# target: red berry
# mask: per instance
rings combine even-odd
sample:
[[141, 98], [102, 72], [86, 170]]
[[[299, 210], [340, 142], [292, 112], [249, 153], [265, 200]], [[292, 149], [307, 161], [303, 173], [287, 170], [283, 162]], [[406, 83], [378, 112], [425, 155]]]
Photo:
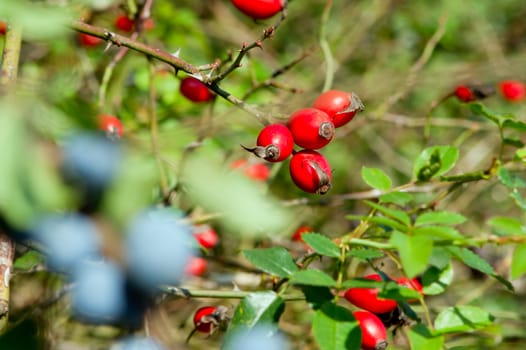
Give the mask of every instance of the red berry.
[[193, 77], [185, 77], [181, 82], [180, 87], [180, 91], [185, 97], [194, 102], [205, 102], [210, 100], [214, 97], [212, 93], [206, 86], [206, 85], [199, 80]]
[[330, 117], [323, 111], [313, 108], [305, 108], [297, 111], [291, 115], [288, 125], [292, 134], [294, 141], [298, 146], [309, 149], [318, 149], [323, 147], [331, 141], [334, 135], [334, 125]]
[[317, 152], [312, 150], [303, 150], [294, 154], [291, 160], [289, 169], [292, 180], [298, 187], [306, 192], [312, 193], [323, 194], [327, 193], [331, 187], [332, 173], [328, 162], [324, 156]]
[[[397, 306], [396, 300], [386, 299], [382, 299], [377, 296], [380, 290], [377, 288], [350, 288], [345, 292], [344, 296], [349, 302], [358, 307], [377, 314], [384, 314], [393, 311]], [[377, 281], [382, 281], [380, 274], [371, 274], [363, 277], [366, 279]]]
[[155, 22], [152, 18], [148, 18], [144, 20], [143, 24], [143, 28], [146, 30], [150, 30], [154, 28], [155, 26]]
[[216, 311], [216, 307], [210, 306], [202, 307], [195, 312], [193, 320], [195, 328], [197, 331], [210, 334], [214, 327], [215, 321], [214, 315]]
[[291, 240], [294, 241], [303, 241], [302, 236], [304, 233], [308, 233], [315, 232], [310, 226], [300, 226], [294, 233], [292, 236]]
[[264, 164], [259, 162], [255, 163], [251, 163], [244, 159], [240, 159], [235, 161], [230, 165], [234, 169], [242, 169], [245, 175], [250, 178], [257, 181], [266, 181], [270, 176], [270, 169]]
[[7, 30], [7, 22], [3, 21], [0, 21], [0, 35], [5, 35]]
[[82, 46], [89, 47], [94, 47], [101, 43], [103, 40], [97, 37], [87, 34], [83, 33], [79, 33], [78, 36], [79, 36], [79, 40]]
[[115, 23], [115, 27], [121, 30], [126, 32], [130, 32], [133, 30], [135, 22], [127, 16], [125, 15], [120, 15], [116, 18]]
[[247, 150], [253, 153], [257, 156], [271, 162], [279, 162], [284, 160], [289, 157], [293, 150], [294, 142], [291, 132], [284, 124], [272, 124], [264, 127], [260, 132], [257, 139], [257, 147], [251, 149], [242, 146]]
[[353, 315], [358, 322], [361, 332], [362, 338], [361, 342], [361, 346], [363, 350], [382, 350], [386, 349], [387, 345], [387, 332], [385, 327], [382, 322], [377, 316], [370, 312], [362, 310], [353, 312]]
[[206, 270], [207, 266], [207, 262], [204, 258], [200, 257], [194, 257], [189, 260], [189, 261], [186, 267], [185, 271], [187, 275], [196, 276], [200, 276], [204, 274]]
[[524, 99], [526, 96], [526, 85], [520, 81], [514, 80], [507, 80], [500, 82], [499, 87], [501, 93], [506, 100], [513, 102], [517, 102]]
[[122, 137], [123, 133], [123, 129], [121, 121], [115, 116], [111, 115], [103, 115], [98, 115], [98, 125], [99, 129], [106, 132], [110, 138], [118, 138]]
[[336, 128], [343, 126], [353, 119], [356, 113], [364, 109], [362, 102], [356, 94], [337, 90], [329, 90], [319, 95], [313, 103], [313, 107], [323, 111], [328, 114], [330, 118], [332, 118], [333, 123]]
[[468, 102], [475, 101], [476, 99], [475, 95], [470, 87], [462, 85], [461, 85], [457, 87], [455, 91], [455, 95], [460, 101], [464, 102]]
[[254, 19], [264, 19], [269, 18], [275, 15], [283, 9], [284, 1], [282, 0], [231, 0], [231, 1], [235, 7], [245, 14]]
[[[417, 278], [408, 279], [407, 277], [401, 277], [396, 280], [396, 282], [400, 285], [416, 291], [420, 294], [423, 295], [423, 287]], [[412, 299], [407, 301], [414, 302], [418, 300], [416, 299]]]
[[193, 235], [200, 245], [206, 249], [211, 249], [217, 245], [219, 241], [219, 238], [215, 230], [211, 226], [207, 225], [199, 225], [194, 228]]

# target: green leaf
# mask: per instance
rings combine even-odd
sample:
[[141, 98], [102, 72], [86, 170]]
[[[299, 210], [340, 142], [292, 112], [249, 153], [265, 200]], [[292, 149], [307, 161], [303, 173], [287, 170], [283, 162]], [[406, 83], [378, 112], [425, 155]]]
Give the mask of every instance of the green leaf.
[[412, 230], [415, 236], [419, 235], [426, 236], [432, 238], [436, 240], [447, 240], [445, 241], [454, 240], [464, 240], [464, 236], [460, 232], [454, 228], [446, 226], [425, 226], [421, 227], [418, 227]]
[[244, 256], [255, 266], [265, 272], [283, 278], [289, 277], [299, 270], [288, 250], [282, 247], [273, 247], [271, 248], [260, 248], [243, 251]]
[[514, 190], [510, 193], [510, 197], [514, 199], [515, 203], [524, 211], [526, 211], [526, 202], [517, 189], [512, 189]]
[[505, 217], [493, 217], [487, 222], [492, 229], [493, 233], [501, 236], [514, 235], [521, 235], [525, 234], [521, 221], [515, 218]]
[[390, 243], [396, 247], [399, 251], [402, 264], [406, 273], [407, 277], [411, 278], [416, 276], [424, 270], [432, 253], [433, 247], [433, 241], [428, 237], [420, 235], [416, 236], [410, 236], [396, 231], [391, 234]]
[[453, 281], [454, 273], [453, 269], [452, 264], [448, 264], [445, 268], [441, 269], [435, 266], [430, 266], [424, 273], [422, 277], [422, 282], [423, 286], [424, 294], [429, 295], [436, 295], [444, 293], [446, 289], [451, 283]]
[[306, 233], [302, 235], [302, 240], [308, 245], [317, 253], [321, 255], [337, 258], [340, 256], [340, 251], [338, 247], [332, 240], [327, 237], [320, 234], [314, 233]]
[[457, 148], [452, 146], [435, 146], [424, 149], [415, 161], [413, 172], [415, 178], [420, 181], [426, 181], [434, 177], [442, 175], [452, 169], [458, 159], [459, 153]]
[[407, 288], [408, 287], [398, 285], [396, 282], [388, 282], [383, 289], [379, 291], [378, 296], [382, 298], [391, 299], [399, 301], [404, 301], [411, 300], [420, 299], [421, 297], [420, 293], [413, 289]]
[[34, 250], [30, 250], [19, 257], [14, 261], [13, 268], [16, 270], [28, 271], [39, 265], [44, 263], [45, 259], [43, 255], [38, 252]]
[[479, 256], [470, 250], [466, 248], [454, 247], [449, 247], [445, 249], [447, 249], [452, 255], [460, 260], [465, 264], [470, 267], [481, 272], [491, 276], [496, 279], [508, 289], [508, 290], [513, 291], [514, 287], [511, 283], [499, 275], [495, 272], [492, 266]]
[[518, 148], [520, 148], [524, 147], [524, 143], [518, 138], [512, 137], [504, 137], [502, 140], [503, 144], [506, 145]]
[[392, 182], [388, 175], [384, 173], [381, 169], [375, 168], [370, 168], [363, 166], [361, 172], [362, 178], [371, 188], [377, 189], [381, 191], [386, 191], [390, 189], [392, 185]]
[[365, 203], [380, 212], [389, 217], [398, 221], [406, 226], [410, 226], [411, 224], [411, 220], [408, 214], [405, 212], [401, 210], [388, 208], [386, 207], [373, 202], [367, 201], [365, 201]]
[[410, 202], [414, 199], [413, 195], [404, 192], [400, 192], [394, 191], [396, 192], [392, 192], [384, 194], [379, 197], [380, 202], [383, 203], [391, 203], [396, 204], [400, 206], [404, 206]]
[[316, 310], [320, 308], [324, 304], [334, 299], [334, 295], [328, 287], [324, 287], [305, 285], [299, 285], [298, 287], [300, 288], [305, 296], [306, 302], [310, 304], [313, 309]]
[[428, 350], [439, 350], [443, 349], [444, 341], [444, 336], [438, 336], [431, 334], [430, 330], [423, 324], [417, 324], [409, 329], [408, 334], [410, 346], [412, 350], [419, 350], [423, 349]]
[[488, 326], [492, 324], [494, 318], [490, 313], [478, 307], [465, 305], [467, 306], [459, 306], [446, 308], [446, 309], [439, 313], [435, 320], [434, 324], [436, 333], [440, 334], [470, 331]]
[[469, 105], [471, 109], [474, 114], [486, 117], [488, 119], [493, 122], [500, 127], [501, 123], [501, 116], [488, 110], [485, 106], [479, 103], [473, 103]]
[[249, 329], [259, 324], [270, 324], [277, 323], [284, 310], [285, 306], [283, 299], [274, 292], [270, 291], [252, 293], [241, 300], [234, 312], [226, 337], [230, 336], [240, 329]]
[[387, 282], [388, 281], [379, 281], [363, 278], [357, 277], [359, 278], [353, 278], [349, 280], [344, 281], [342, 284], [342, 288], [348, 289], [349, 288], [377, 288], [382, 289]]
[[457, 225], [462, 223], [466, 221], [466, 218], [462, 215], [457, 213], [444, 211], [435, 211], [431, 212], [427, 212], [422, 214], [418, 216], [415, 222], [415, 226], [434, 225]]
[[370, 249], [351, 249], [348, 253], [347, 255], [353, 257], [357, 258], [361, 260], [368, 260], [380, 258], [384, 256], [384, 253], [381, 251]]
[[526, 123], [523, 122], [515, 119], [507, 119], [503, 122], [502, 127], [504, 128], [508, 128], [523, 132], [526, 131]]
[[514, 279], [521, 277], [526, 271], [526, 244], [522, 244], [516, 246], [512, 256], [511, 271], [511, 278]]
[[516, 174], [511, 172], [507, 169], [506, 168], [501, 166], [498, 170], [498, 177], [502, 184], [509, 188], [514, 188], [512, 189], [521, 188], [526, 188], [526, 182], [520, 177]]
[[361, 220], [374, 223], [385, 228], [386, 227], [391, 229], [395, 229], [402, 232], [406, 232], [408, 229], [408, 227], [398, 221], [382, 216], [375, 216], [371, 217], [367, 216], [347, 215], [346, 218], [350, 220]]
[[292, 275], [290, 279], [290, 283], [295, 284], [308, 285], [312, 286], [327, 287], [333, 287], [337, 284], [335, 280], [330, 276], [324, 272], [318, 270], [310, 269], [305, 270], [301, 270], [296, 272]]
[[359, 350], [361, 346], [361, 332], [358, 324], [351, 312], [346, 308], [330, 303], [326, 303], [316, 312], [313, 319], [312, 328], [314, 337], [320, 350]]

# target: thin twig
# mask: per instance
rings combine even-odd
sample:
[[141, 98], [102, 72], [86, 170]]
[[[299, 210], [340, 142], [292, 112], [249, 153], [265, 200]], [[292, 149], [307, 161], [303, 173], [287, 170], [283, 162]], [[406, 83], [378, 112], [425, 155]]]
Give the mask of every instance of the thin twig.
[[326, 35], [326, 29], [329, 18], [330, 12], [332, 8], [332, 0], [327, 0], [322, 16], [321, 20], [320, 31], [320, 46], [322, 50], [325, 59], [326, 69], [324, 85], [322, 90], [323, 92], [329, 90], [331, 87], [333, 82], [335, 70], [334, 59]]

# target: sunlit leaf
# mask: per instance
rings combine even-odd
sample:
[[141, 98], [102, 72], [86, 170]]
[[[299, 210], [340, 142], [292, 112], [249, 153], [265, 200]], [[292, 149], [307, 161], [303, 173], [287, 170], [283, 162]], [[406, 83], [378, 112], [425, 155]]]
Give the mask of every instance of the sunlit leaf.
[[244, 250], [243, 253], [248, 260], [258, 268], [270, 274], [280, 277], [288, 277], [298, 271], [298, 268], [288, 250], [282, 247], [274, 247], [265, 249], [261, 248], [248, 250]]
[[384, 173], [381, 169], [375, 168], [370, 168], [363, 166], [361, 172], [363, 180], [371, 187], [382, 191], [386, 191], [391, 188], [392, 182], [388, 175]]
[[467, 306], [463, 306], [449, 307], [440, 312], [434, 321], [435, 331], [440, 334], [469, 331], [485, 327], [493, 323], [493, 316], [485, 310], [478, 307], [465, 305]]
[[359, 350], [361, 346], [361, 332], [357, 322], [349, 309], [331, 303], [327, 303], [317, 310], [314, 317], [312, 326], [314, 337], [318, 346], [322, 350], [334, 350], [338, 349], [353, 350]]

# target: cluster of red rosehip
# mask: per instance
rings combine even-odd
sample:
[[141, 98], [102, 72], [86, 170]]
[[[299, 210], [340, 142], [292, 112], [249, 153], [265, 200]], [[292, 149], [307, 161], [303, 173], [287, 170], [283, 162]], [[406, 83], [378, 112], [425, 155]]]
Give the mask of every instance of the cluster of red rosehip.
[[[326, 158], [316, 150], [323, 148], [334, 138], [335, 128], [343, 126], [353, 119], [356, 113], [363, 110], [364, 106], [356, 94], [337, 90], [329, 90], [319, 95], [313, 103], [312, 107], [297, 110], [290, 116], [287, 124], [275, 123], [265, 126], [259, 133], [256, 142], [257, 146], [253, 148], [242, 147], [268, 162], [282, 162], [292, 155], [289, 167], [291, 179], [302, 190], [309, 193], [326, 194], [331, 187], [332, 174], [330, 166]], [[294, 151], [294, 144], [304, 149], [298, 151]]]
[[[378, 288], [350, 288], [344, 294], [344, 298], [355, 306], [361, 309], [353, 312], [354, 316], [359, 323], [362, 335], [362, 349], [367, 350], [378, 350], [385, 349], [387, 345], [387, 334], [386, 327], [395, 326], [399, 326], [404, 323], [399, 306], [395, 300], [377, 297], [380, 291]], [[402, 277], [394, 280], [399, 285], [416, 291], [423, 295], [423, 288], [420, 282], [415, 278], [410, 279]], [[385, 280], [378, 273], [363, 276], [366, 280], [381, 281]], [[408, 301], [413, 303], [413, 300]]]
[[[495, 94], [496, 90], [494, 86], [490, 84], [477, 85], [471, 84], [461, 85], [457, 86], [453, 94], [462, 102], [471, 102], [483, 99], [492, 95]], [[511, 102], [519, 102], [526, 99], [526, 84], [518, 80], [503, 80], [497, 84], [498, 90], [504, 99]]]

